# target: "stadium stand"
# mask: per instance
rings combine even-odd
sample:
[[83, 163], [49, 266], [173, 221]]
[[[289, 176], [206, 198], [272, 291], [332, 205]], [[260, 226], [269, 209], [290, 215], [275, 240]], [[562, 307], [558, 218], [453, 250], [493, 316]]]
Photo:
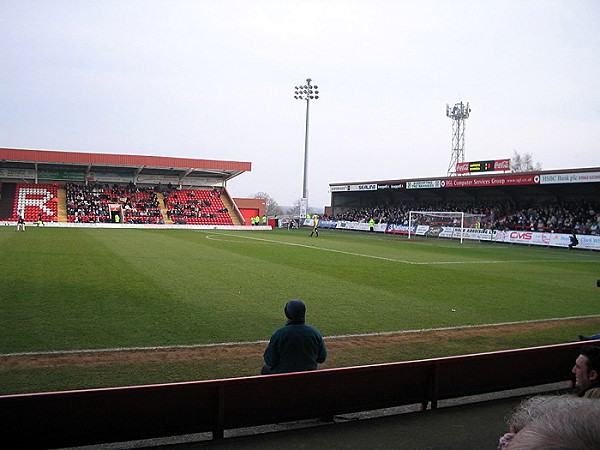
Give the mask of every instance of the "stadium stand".
[[109, 443], [208, 432], [216, 439], [224, 438], [224, 430], [337, 415], [412, 404], [430, 405], [431, 410], [438, 410], [438, 401], [551, 383], [572, 381], [571, 367], [580, 350], [581, 342], [540, 347], [404, 362], [286, 374], [144, 386], [0, 396], [0, 419], [5, 431], [3, 438], [8, 442], [19, 442], [21, 446], [29, 448], [55, 448]]
[[175, 224], [206, 225], [234, 225], [228, 210], [221, 199], [222, 191], [219, 189], [186, 189], [170, 192], [166, 198], [167, 215]]
[[129, 196], [123, 208], [124, 214], [124, 221], [127, 223], [150, 223], [157, 224], [164, 223], [163, 215], [159, 205], [157, 193], [152, 189], [142, 190], [138, 189]]
[[97, 184], [81, 185], [73, 183], [67, 183], [67, 213], [69, 222], [88, 223], [92, 222], [103, 223], [111, 222], [111, 218], [109, 204], [116, 204], [122, 208], [124, 223], [149, 223], [153, 224], [164, 223], [162, 212], [159, 206], [157, 195], [153, 188], [145, 188], [136, 186], [132, 184], [124, 186], [103, 184]]
[[[71, 223], [111, 223], [109, 204], [115, 204], [122, 208], [123, 223], [142, 224], [163, 224], [168, 216], [168, 223], [196, 225], [233, 225], [232, 217], [222, 198], [223, 190], [218, 188], [202, 189], [168, 189], [164, 187], [158, 190], [153, 187], [140, 187], [131, 183], [127, 185], [93, 183], [87, 185], [69, 182], [65, 185], [67, 220]], [[594, 199], [583, 200], [543, 201], [534, 202], [529, 199], [522, 202], [516, 200], [464, 202], [456, 201], [435, 201], [417, 200], [396, 205], [388, 204], [349, 208], [329, 218], [340, 221], [368, 221], [372, 216], [377, 223], [408, 224], [409, 210], [431, 211], [462, 211], [466, 213], [482, 215], [480, 228], [494, 230], [518, 230], [584, 234], [600, 236], [600, 202]], [[17, 220], [19, 207], [24, 207], [26, 222], [36, 222], [41, 213], [43, 222], [57, 222], [59, 214], [58, 184], [15, 184], [14, 195], [10, 183], [3, 183], [4, 204], [7, 196], [14, 197], [14, 201], [10, 202], [10, 216], [4, 219]], [[158, 194], [164, 195], [164, 211], [160, 206]]]
[[461, 211], [471, 214], [480, 214], [484, 216], [481, 222], [482, 228], [501, 230], [520, 230], [568, 233], [575, 231], [580, 234], [600, 235], [600, 202], [594, 199], [589, 201], [547, 201], [534, 203], [530, 202], [506, 201], [502, 202], [490, 201], [466, 202], [415, 202], [398, 205], [378, 205], [360, 208], [351, 208], [331, 218], [336, 220], [357, 221], [367, 221], [372, 217], [378, 222], [387, 223], [408, 224], [410, 210], [448, 211]]
[[105, 192], [106, 186], [86, 185], [79, 185], [72, 183], [67, 183], [66, 188], [66, 192], [67, 212], [68, 222], [108, 222], [110, 217], [108, 207], [108, 196]]
[[[131, 184], [125, 185], [96, 183], [82, 184], [69, 182], [65, 185], [66, 195], [65, 202], [68, 223], [108, 223], [113, 221], [109, 205], [117, 205], [124, 223], [139, 224], [164, 224], [166, 215], [174, 224], [205, 225], [234, 225], [228, 208], [222, 198], [224, 191], [218, 188], [202, 189], [170, 189], [164, 188], [159, 191], [152, 187], [141, 187]], [[40, 212], [44, 221], [58, 221], [58, 193], [59, 185], [25, 184], [17, 184], [14, 192], [8, 189], [11, 183], [4, 183], [3, 188], [4, 194], [15, 198], [10, 202], [11, 212], [7, 219], [17, 221], [19, 208], [24, 207], [26, 222], [37, 222]], [[158, 195], [164, 195], [165, 212], [161, 207]]]
[[51, 221], [53, 222], [58, 220], [58, 207], [57, 186], [48, 184], [16, 184], [15, 199], [13, 206], [13, 212], [12, 216], [13, 220], [17, 220], [19, 209], [24, 209], [25, 222], [37, 222], [41, 215], [42, 221], [47, 222]]

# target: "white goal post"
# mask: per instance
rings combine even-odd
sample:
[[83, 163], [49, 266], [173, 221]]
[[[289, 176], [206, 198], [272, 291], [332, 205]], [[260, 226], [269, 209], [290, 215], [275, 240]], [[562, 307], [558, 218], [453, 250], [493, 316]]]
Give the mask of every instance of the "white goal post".
[[452, 227], [460, 230], [460, 241], [462, 244], [465, 228], [470, 228], [477, 227], [481, 219], [485, 215], [477, 214], [472, 214], [459, 211], [409, 211], [408, 236], [410, 240], [411, 234], [417, 234], [412, 232], [414, 225], [436, 226], [447, 227]]

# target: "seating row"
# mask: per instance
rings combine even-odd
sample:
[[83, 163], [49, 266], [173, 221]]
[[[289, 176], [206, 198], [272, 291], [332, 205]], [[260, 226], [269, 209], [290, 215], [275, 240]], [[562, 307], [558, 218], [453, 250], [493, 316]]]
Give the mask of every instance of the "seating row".
[[38, 221], [40, 219], [46, 222], [58, 220], [58, 190], [56, 185], [44, 184], [33, 185], [29, 184], [20, 183], [16, 185], [15, 200], [13, 207], [13, 215], [12, 219], [16, 221], [19, 216], [19, 212], [22, 208], [25, 221], [30, 222]]
[[206, 189], [202, 190], [181, 190], [170, 193], [165, 200], [168, 216], [175, 224], [208, 225], [233, 225], [233, 222], [220, 196], [222, 191], [218, 189]]
[[[118, 213], [123, 222], [142, 223], [159, 223], [164, 220], [158, 202], [157, 193], [151, 188], [140, 188], [132, 184], [125, 186], [103, 184], [83, 185], [72, 183], [66, 183], [67, 195], [67, 216], [69, 222], [109, 222], [113, 220], [113, 214]], [[120, 209], [111, 213], [111, 205], [119, 205]]]
[[[164, 216], [159, 204], [157, 192], [152, 189], [139, 188], [133, 185], [121, 186], [104, 184], [86, 185], [67, 183], [65, 187], [67, 192], [66, 198], [67, 220], [72, 223], [109, 223], [115, 218], [108, 205], [120, 204], [119, 216], [124, 223], [164, 223]], [[171, 192], [165, 200], [169, 213], [175, 223], [223, 225], [233, 225], [232, 220], [220, 197], [223, 192], [219, 189], [191, 189]], [[19, 216], [19, 210], [23, 209], [24, 217], [27, 222], [46, 221], [58, 221], [58, 184], [22, 184], [17, 184], [14, 206], [11, 219], [16, 221]]]

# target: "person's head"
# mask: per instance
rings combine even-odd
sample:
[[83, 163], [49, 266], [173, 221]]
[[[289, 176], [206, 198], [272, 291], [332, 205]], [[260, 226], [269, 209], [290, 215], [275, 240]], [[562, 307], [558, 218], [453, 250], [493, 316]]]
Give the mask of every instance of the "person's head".
[[521, 430], [530, 423], [542, 416], [557, 409], [574, 407], [581, 403], [581, 398], [573, 395], [566, 394], [564, 395], [538, 395], [527, 398], [518, 405], [508, 418], [507, 423], [512, 432], [515, 433]]
[[575, 375], [575, 386], [583, 390], [584, 390], [592, 385], [597, 384], [600, 376], [600, 347], [594, 346], [587, 346], [582, 348], [580, 354], [576, 360], [575, 365], [572, 370]]
[[284, 312], [286, 316], [290, 321], [295, 322], [304, 322], [305, 318], [306, 311], [306, 307], [304, 303], [300, 300], [295, 299], [287, 302], [284, 308]]
[[596, 399], [589, 399], [567, 396], [560, 396], [545, 405], [536, 405], [537, 411], [529, 422], [525, 424], [524, 428], [517, 433], [508, 445], [508, 450], [530, 450], [534, 449], [555, 450], [570, 450], [574, 449], [589, 450], [596, 449], [600, 440], [600, 402]]

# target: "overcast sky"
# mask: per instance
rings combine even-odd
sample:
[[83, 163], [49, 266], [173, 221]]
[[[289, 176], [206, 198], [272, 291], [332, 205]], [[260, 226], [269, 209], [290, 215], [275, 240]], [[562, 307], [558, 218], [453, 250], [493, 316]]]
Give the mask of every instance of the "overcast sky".
[[545, 170], [600, 166], [600, 0], [523, 0], [507, 1], [419, 0], [264, 1], [254, 0], [170, 1], [0, 0], [0, 143], [2, 147], [169, 156], [252, 162], [252, 170], [229, 182], [231, 195], [242, 198], [264, 190], [281, 205], [291, 205], [302, 196], [306, 102], [294, 99], [294, 87], [310, 78], [319, 86], [320, 98], [310, 104], [308, 184], [310, 206], [319, 207], [330, 204], [329, 183], [446, 176], [452, 147], [452, 120], [445, 116], [446, 103], [469, 102], [473, 112], [466, 122], [465, 160], [509, 159], [514, 151], [532, 154]]

